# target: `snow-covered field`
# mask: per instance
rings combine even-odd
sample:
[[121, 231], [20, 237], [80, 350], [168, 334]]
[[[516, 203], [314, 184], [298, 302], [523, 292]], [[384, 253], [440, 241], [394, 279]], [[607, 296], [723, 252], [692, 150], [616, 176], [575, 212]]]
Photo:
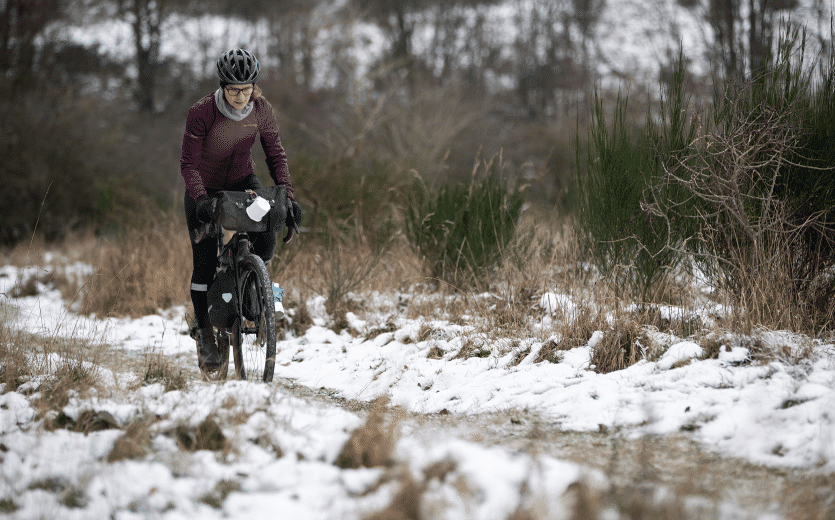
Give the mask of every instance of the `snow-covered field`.
[[[385, 395], [400, 413], [465, 415], [520, 411], [536, 413], [556, 429], [585, 432], [618, 431], [626, 438], [687, 432], [708, 451], [762, 465], [830, 474], [835, 470], [835, 347], [785, 332], [761, 332], [756, 347], [775, 354], [753, 361], [750, 338], [730, 337], [717, 358], [705, 359], [701, 345], [658, 332], [653, 339], [665, 352], [655, 361], [643, 360], [624, 370], [600, 375], [590, 368], [591, 354], [602, 333], [595, 333], [587, 345], [563, 352], [560, 363], [533, 362], [546, 341], [478, 334], [468, 325], [405, 318], [397, 304], [416, 295], [368, 295], [378, 312], [363, 316], [347, 315], [351, 331], [330, 331], [321, 296], [307, 302], [315, 324], [301, 337], [286, 337], [278, 346], [275, 384], [189, 382], [182, 390], [166, 391], [160, 383], [142, 385], [139, 375], [101, 366], [99, 373], [109, 390], [82, 398], [74, 394], [62, 413], [74, 422], [92, 411], [119, 427], [85, 434], [64, 429], [47, 431], [33, 405], [40, 395], [37, 380], [0, 395], [0, 514], [21, 518], [363, 518], [386, 507], [406, 482], [405, 471], [422, 485], [421, 517], [505, 519], [520, 510], [537, 511], [541, 518], [571, 518], [578, 482], [600, 494], [610, 486], [603, 472], [543, 454], [524, 453], [404, 428], [394, 451], [395, 467], [344, 469], [334, 464], [351, 433], [364, 424], [366, 411], [338, 406], [339, 397], [361, 404]], [[159, 352], [177, 363], [193, 363], [194, 342], [186, 335], [185, 308], [177, 307], [135, 320], [77, 316], [54, 288], [41, 285], [39, 295], [3, 300], [17, 308], [16, 326], [36, 334], [93, 338], [138, 357]], [[131, 425], [146, 424], [152, 449], [138, 458], [107, 462], [115, 443]], [[185, 450], [182, 435], [195, 437], [205, 424], [218, 424], [223, 435], [222, 448]], [[766, 504], [758, 511], [745, 511], [725, 503], [713, 512], [720, 518], [781, 518], [779, 507]], [[550, 328], [554, 304], [571, 305], [562, 295], [546, 294], [539, 300], [542, 328]], [[29, 274], [16, 267], [0, 269], [0, 292], [10, 295], [12, 284]], [[331, 401], [303, 399], [286, 391], [290, 382], [336, 397]], [[455, 358], [466, 342], [478, 344], [485, 357]], [[619, 518], [618, 512], [606, 511], [600, 518]], [[446, 467], [440, 476], [431, 468]]]

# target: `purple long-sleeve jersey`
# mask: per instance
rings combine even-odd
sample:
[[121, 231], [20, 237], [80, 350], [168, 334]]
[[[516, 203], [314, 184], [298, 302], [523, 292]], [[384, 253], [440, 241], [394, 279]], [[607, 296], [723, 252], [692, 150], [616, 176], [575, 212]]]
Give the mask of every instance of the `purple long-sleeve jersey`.
[[217, 190], [225, 189], [255, 172], [255, 165], [251, 150], [257, 133], [260, 137], [270, 175], [275, 183], [285, 185], [288, 197], [294, 200], [294, 191], [291, 184], [286, 154], [280, 140], [280, 135], [271, 104], [262, 97], [256, 98], [252, 112], [241, 121], [234, 121], [223, 116], [217, 108], [213, 93], [206, 96], [193, 105], [188, 114], [182, 145], [181, 172], [190, 195], [194, 200], [207, 193], [206, 189]]

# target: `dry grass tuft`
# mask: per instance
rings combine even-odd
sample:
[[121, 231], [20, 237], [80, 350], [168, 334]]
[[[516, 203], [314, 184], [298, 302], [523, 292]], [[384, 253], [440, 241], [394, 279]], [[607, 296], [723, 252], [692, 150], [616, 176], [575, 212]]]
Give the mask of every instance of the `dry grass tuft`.
[[442, 359], [445, 353], [443, 350], [436, 345], [434, 345], [428, 350], [426, 358], [431, 359]]
[[326, 300], [325, 305], [326, 311], [332, 320], [331, 329], [337, 333], [349, 328], [349, 325], [346, 316], [347, 312], [359, 313], [362, 309], [362, 304], [347, 296], [337, 300], [330, 299]]
[[515, 233], [513, 241], [503, 249], [501, 266], [496, 271], [492, 286], [502, 298], [514, 305], [526, 305], [532, 295], [555, 289], [565, 291], [583, 285], [588, 276], [579, 266], [580, 254], [573, 219], [554, 212], [548, 213], [536, 207], [525, 211]]
[[602, 330], [608, 327], [605, 314], [586, 304], [578, 305], [572, 316], [564, 316], [560, 311], [556, 318], [557, 324], [556, 329], [558, 341], [549, 341], [541, 349], [534, 362], [548, 361], [554, 363], [560, 362], [559, 352], [586, 345], [595, 331]]
[[171, 362], [169, 358], [161, 353], [157, 353], [152, 355], [146, 355], [146, 360], [147, 366], [143, 378], [143, 384], [148, 384], [161, 383], [164, 387], [166, 392], [174, 390], [182, 390], [188, 385], [189, 379], [187, 372], [182, 366], [178, 366]]
[[532, 512], [525, 510], [518, 510], [512, 514], [507, 520], [538, 520], [536, 516]]
[[125, 316], [138, 317], [156, 313], [160, 309], [189, 301], [188, 282], [192, 268], [191, 254], [188, 236], [183, 218], [168, 214], [164, 217], [148, 214], [144, 223], [127, 232], [124, 238], [103, 245], [92, 259], [95, 274], [85, 288], [83, 307], [85, 312], [103, 316]]
[[721, 350], [722, 346], [726, 346], [729, 342], [727, 337], [723, 334], [713, 331], [705, 331], [705, 332], [696, 336], [695, 341], [701, 346], [704, 351], [704, 357], [707, 359], [717, 359]]
[[12, 499], [8, 498], [0, 499], [0, 512], [8, 514], [14, 513], [18, 508], [18, 507]]
[[434, 328], [428, 323], [422, 322], [417, 333], [417, 342], [422, 342], [428, 340], [431, 336], [434, 330]]
[[87, 410], [81, 413], [73, 429], [78, 432], [84, 433], [85, 435], [91, 432], [100, 431], [110, 429], [120, 429], [119, 424], [109, 412], [105, 411]]
[[[88, 396], [93, 389], [98, 393], [105, 390], [100, 380], [98, 357], [102, 347], [84, 339], [74, 339], [52, 338], [44, 345], [42, 358], [37, 360], [37, 372], [46, 376], [38, 390], [42, 396], [32, 404], [44, 417], [48, 411], [60, 410], [68, 404], [71, 395]], [[50, 353], [58, 353], [58, 358], [49, 358]], [[50, 428], [50, 420], [45, 420], [45, 427]]]
[[13, 311], [6, 303], [0, 303], [0, 383], [5, 384], [4, 392], [14, 391], [22, 384], [30, 379], [33, 374], [30, 357], [32, 350], [30, 337], [11, 325], [10, 321]]
[[440, 482], [445, 482], [448, 475], [456, 471], [458, 467], [458, 463], [454, 460], [450, 459], [442, 459], [429, 465], [423, 470], [424, 479], [427, 483], [434, 479], [438, 480]]
[[483, 337], [465, 336], [463, 339], [461, 348], [452, 359], [466, 359], [474, 357], [481, 358], [489, 357], [492, 352], [490, 344]]
[[151, 450], [151, 429], [152, 421], [143, 418], [135, 421], [128, 425], [125, 431], [116, 441], [111, 451], [107, 457], [107, 462], [111, 463], [128, 459], [134, 460], [144, 458]]
[[[464, 323], [463, 315], [469, 315], [474, 310], [473, 299], [466, 293], [446, 284], [440, 284], [437, 288], [430, 284], [412, 287], [413, 298], [409, 301], [405, 316], [409, 319], [445, 319], [452, 323], [460, 324]], [[431, 282], [438, 280], [430, 279], [425, 279]]]
[[637, 362], [643, 356], [636, 342], [643, 335], [640, 324], [630, 319], [618, 319], [610, 329], [605, 331], [603, 337], [594, 348], [590, 363], [598, 373], [608, 373], [626, 368]]
[[222, 509], [225, 501], [229, 494], [242, 490], [240, 484], [234, 481], [228, 480], [220, 480], [215, 486], [212, 492], [203, 495], [199, 501], [216, 509]]
[[615, 503], [618, 510], [628, 518], [644, 518], [658, 520], [708, 519], [718, 517], [715, 512], [687, 510], [681, 495], [675, 494], [660, 499], [651, 495], [653, 490], [629, 486], [618, 490], [606, 498], [610, 501]]
[[272, 279], [277, 280], [288, 291], [287, 300], [302, 301], [308, 292], [320, 294], [335, 302], [343, 300], [350, 292], [388, 292], [412, 280], [420, 279], [424, 274], [418, 257], [403, 240], [395, 239], [382, 250], [362, 234], [350, 233], [330, 242], [319, 236], [304, 234], [296, 239], [278, 253], [269, 266]]
[[223, 433], [221, 427], [211, 415], [198, 425], [196, 429], [192, 429], [183, 424], [176, 427], [173, 433], [180, 448], [188, 451], [207, 450], [224, 453], [228, 453], [231, 447], [229, 442]]
[[792, 520], [830, 520], [835, 517], [835, 478], [835, 473], [816, 476], [806, 483], [790, 483], [784, 490], [786, 497], [785, 518]]
[[290, 327], [296, 336], [299, 337], [305, 334], [308, 329], [313, 325], [313, 321], [306, 304], [303, 296], [298, 303], [292, 303], [291, 301], [289, 308], [295, 308], [295, 313], [292, 317], [292, 321]]
[[388, 409], [389, 401], [387, 397], [379, 397], [374, 401], [371, 412], [363, 425], [356, 429], [342, 448], [335, 463], [339, 468], [354, 469], [362, 467], [368, 468], [390, 465], [396, 442], [399, 417], [403, 414], [400, 408]]
[[580, 481], [570, 484], [565, 494], [571, 499], [572, 520], [581, 520], [598, 518], [600, 511], [600, 493], [596, 492], [589, 486], [587, 482], [580, 480]]
[[737, 345], [748, 349], [751, 360], [760, 364], [766, 364], [776, 361], [780, 361], [790, 365], [797, 366], [807, 361], [814, 355], [816, 348], [814, 342], [806, 336], [796, 335], [778, 342], [769, 341], [766, 337], [769, 331], [761, 327], [757, 327], [751, 335], [738, 338]]
[[22, 280], [17, 280], [9, 294], [10, 298], [21, 298], [33, 296], [37, 296], [40, 292], [39, 284], [42, 285], [49, 283], [51, 276], [47, 273], [41, 273], [43, 272], [29, 276]]
[[365, 520], [420, 520], [424, 518], [421, 514], [421, 502], [424, 491], [424, 486], [416, 482], [411, 476], [407, 470], [401, 479], [399, 491], [385, 508], [366, 517]]

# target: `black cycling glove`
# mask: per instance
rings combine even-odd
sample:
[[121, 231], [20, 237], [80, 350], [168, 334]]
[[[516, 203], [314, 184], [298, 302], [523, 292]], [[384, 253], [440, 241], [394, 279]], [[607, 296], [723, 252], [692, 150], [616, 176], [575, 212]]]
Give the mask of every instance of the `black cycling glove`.
[[285, 223], [289, 230], [283, 240], [284, 243], [288, 243], [293, 237], [294, 231], [297, 235], [299, 232], [299, 223], [301, 222], [302, 212], [300, 205], [295, 200], [288, 200], [287, 213]]
[[299, 234], [299, 224], [301, 223], [302, 215], [302, 211], [300, 206], [295, 200], [291, 200], [290, 205], [288, 209], [290, 214], [287, 216], [292, 218], [292, 226], [295, 232]]
[[196, 214], [198, 220], [205, 223], [211, 222], [214, 216], [216, 202], [215, 198], [211, 198], [207, 195], [202, 195], [197, 199]]

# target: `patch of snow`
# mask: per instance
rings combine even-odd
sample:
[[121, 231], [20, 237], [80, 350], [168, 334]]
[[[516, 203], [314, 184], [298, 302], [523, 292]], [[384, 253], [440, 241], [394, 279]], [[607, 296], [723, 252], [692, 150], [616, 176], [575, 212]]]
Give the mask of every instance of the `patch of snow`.
[[700, 345], [690, 341], [684, 341], [673, 345], [665, 352], [657, 363], [659, 368], [663, 370], [669, 370], [674, 365], [680, 362], [704, 356], [704, 351]]

